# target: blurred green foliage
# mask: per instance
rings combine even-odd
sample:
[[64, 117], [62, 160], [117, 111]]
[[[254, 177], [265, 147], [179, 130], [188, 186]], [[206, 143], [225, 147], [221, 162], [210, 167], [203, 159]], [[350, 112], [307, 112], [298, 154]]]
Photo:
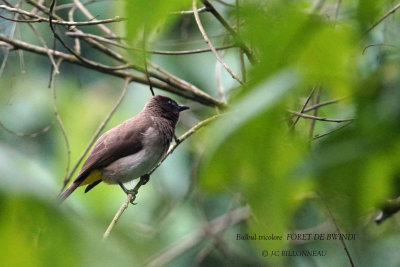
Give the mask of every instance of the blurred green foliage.
[[[254, 52], [257, 62], [253, 65], [246, 61], [247, 83], [245, 88], [239, 88], [223, 68], [221, 78], [228, 107], [217, 120], [182, 143], [154, 174], [149, 184], [140, 189], [136, 206], [130, 206], [120, 219], [107, 240], [102, 241], [102, 235], [126, 196], [118, 187], [100, 185], [86, 195], [80, 188], [61, 206], [55, 205], [55, 200], [67, 168], [67, 155], [64, 139], [54, 117], [53, 100], [63, 121], [69, 141], [72, 165], [76, 162], [98, 126], [117, 100], [124, 82], [78, 66], [63, 64], [56, 80], [56, 100], [47, 87], [50, 63], [47, 58], [24, 52], [23, 65], [17, 52], [11, 51], [0, 83], [0, 148], [0, 266], [141, 266], [163, 258], [168, 266], [344, 266], [350, 264], [340, 242], [327, 240], [300, 242], [286, 240], [289, 233], [336, 233], [334, 219], [343, 233], [356, 234], [356, 239], [345, 242], [356, 266], [400, 266], [400, 257], [397, 252], [400, 237], [397, 215], [378, 226], [373, 222], [378, 210], [386, 201], [400, 195], [400, 102], [399, 21], [397, 13], [393, 14], [366, 35], [367, 30], [396, 4], [391, 1], [350, 0], [346, 1], [239, 1], [239, 10], [215, 1], [210, 1], [239, 33], [238, 38]], [[171, 14], [191, 7], [190, 1], [140, 1], [135, 0], [112, 5], [106, 1], [88, 5], [89, 9], [102, 17], [127, 16], [128, 22], [109, 25], [115, 32], [124, 32], [130, 42], [140, 48], [144, 29], [148, 37], [146, 47], [150, 49], [173, 50], [192, 49], [205, 46], [192, 15]], [[184, 56], [150, 56], [155, 63], [216, 97], [219, 91], [214, 80], [216, 58], [210, 53]], [[108, 129], [139, 112], [150, 95], [146, 86], [131, 83], [127, 96], [106, 127]], [[246, 205], [251, 208], [252, 215], [214, 236], [207, 236], [208, 231], [196, 243], [194, 233], [217, 218]], [[294, 125], [295, 116], [287, 110], [299, 111], [312, 91], [309, 105], [343, 97], [340, 102], [320, 107], [317, 113], [306, 113], [325, 118], [356, 118], [350, 123], [316, 121], [312, 127], [309, 119], [301, 119]], [[179, 102], [192, 106], [181, 118], [177, 132], [178, 136], [197, 122], [215, 113], [213, 109], [172, 95]], [[232, 37], [224, 35], [225, 29], [207, 12], [199, 15], [215, 46], [233, 42]], [[328, 253], [323, 257], [263, 257], [263, 250], [322, 250]], [[221, 52], [234, 73], [241, 73], [237, 48]], [[281, 235], [283, 240], [237, 240], [237, 234]], [[37, 42], [28, 25], [17, 25], [25, 41]], [[85, 55], [106, 61], [96, 52], [82, 42]], [[2, 21], [0, 32], [8, 35], [14, 23]], [[42, 25], [39, 30], [47, 32], [46, 41], [51, 40], [48, 28]], [[130, 51], [132, 60], [137, 60], [141, 54]], [[2, 59], [6, 56], [6, 49], [1, 50]], [[88, 27], [95, 33], [99, 33], [95, 27]], [[25, 135], [18, 136], [9, 130]]]

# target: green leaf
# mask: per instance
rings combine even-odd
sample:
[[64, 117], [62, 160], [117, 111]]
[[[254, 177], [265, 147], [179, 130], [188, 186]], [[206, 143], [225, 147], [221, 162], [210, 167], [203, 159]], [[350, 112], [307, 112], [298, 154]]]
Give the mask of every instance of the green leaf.
[[175, 20], [179, 18], [179, 16], [171, 14], [172, 12], [181, 11], [186, 7], [190, 6], [190, 2], [185, 0], [172, 0], [168, 1], [158, 0], [128, 0], [126, 3], [126, 7], [125, 12], [128, 19], [126, 31], [127, 30], [128, 39], [135, 41], [143, 39], [143, 29], [149, 37], [153, 32], [157, 31], [161, 28], [171, 24]]
[[[242, 193], [244, 198], [248, 201], [256, 219], [251, 222], [249, 231], [253, 233], [264, 234], [272, 233], [282, 235], [287, 233], [296, 205], [296, 197], [307, 189], [307, 182], [294, 175], [296, 168], [306, 147], [304, 142], [290, 135], [281, 116], [285, 112], [282, 104], [287, 94], [297, 80], [293, 72], [288, 71], [275, 76], [270, 80], [249, 92], [233, 106], [231, 111], [208, 131], [208, 136], [214, 136], [206, 149], [207, 153], [200, 170], [200, 180], [202, 187], [206, 190], [214, 192], [222, 192], [227, 190]], [[256, 245], [263, 249], [267, 247], [281, 250], [286, 244], [282, 241], [276, 241], [270, 243], [263, 241], [255, 241]]]

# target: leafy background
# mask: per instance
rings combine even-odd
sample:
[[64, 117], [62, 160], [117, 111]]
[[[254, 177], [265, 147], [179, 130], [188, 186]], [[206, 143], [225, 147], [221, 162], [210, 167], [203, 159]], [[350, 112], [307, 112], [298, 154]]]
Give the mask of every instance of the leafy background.
[[[11, 52], [0, 80], [0, 174], [0, 264], [5, 266], [140, 266], [158, 261], [171, 266], [276, 266], [351, 266], [340, 241], [290, 241], [285, 238], [289, 233], [337, 233], [336, 223], [342, 233], [356, 234], [356, 240], [345, 242], [355, 266], [400, 266], [398, 219], [396, 215], [379, 225], [373, 221], [383, 203], [399, 195], [400, 123], [400, 64], [398, 50], [399, 19], [395, 12], [371, 30], [372, 25], [397, 4], [393, 0], [303, 1], [239, 1], [240, 9], [217, 1], [210, 1], [233, 26], [239, 16], [239, 38], [252, 49], [257, 60], [255, 64], [246, 61], [246, 87], [240, 87], [224, 69], [219, 69], [228, 107], [220, 118], [182, 143], [152, 176], [150, 183], [140, 189], [136, 205], [128, 208], [106, 241], [102, 241], [102, 234], [125, 198], [119, 187], [101, 185], [86, 195], [79, 189], [60, 208], [54, 201], [60, 189], [67, 165], [67, 156], [64, 139], [55, 121], [52, 92], [48, 88], [50, 65], [47, 58], [20, 51]], [[129, 22], [110, 24], [112, 30], [127, 36], [131, 44], [140, 46], [144, 27], [148, 49], [181, 50], [205, 47], [192, 15], [170, 15], [172, 11], [192, 9], [188, 1], [97, 1], [87, 6], [90, 11], [102, 18], [125, 16]], [[75, 163], [97, 128], [119, 96], [124, 81], [70, 64], [62, 64], [56, 80], [56, 104], [68, 135], [71, 152], [71, 163]], [[152, 61], [216, 97], [218, 93], [215, 77], [219, 67], [212, 53], [181, 56], [150, 55]], [[147, 86], [131, 83], [126, 97], [106, 128], [110, 128], [140, 111], [150, 94]], [[355, 119], [350, 123], [316, 121], [313, 131], [309, 120], [301, 118], [293, 128], [294, 117], [288, 110], [299, 111], [312, 91], [311, 103], [319, 94], [320, 102], [341, 99], [336, 103], [318, 108], [317, 117]], [[216, 113], [215, 109], [157, 90], [156, 92], [174, 97], [179, 102], [192, 107], [182, 115], [177, 131], [178, 136], [199, 121]], [[199, 15], [215, 46], [235, 41], [208, 12]], [[262, 250], [320, 250], [328, 252], [325, 257], [263, 257]], [[252, 210], [234, 225], [225, 222], [222, 232], [212, 233], [213, 220], [244, 207]], [[238, 48], [222, 51], [224, 59], [235, 73], [241, 73]], [[283, 241], [237, 241], [237, 234], [282, 235]], [[17, 33], [26, 41], [38, 42], [27, 26], [19, 23]], [[1, 34], [10, 34], [13, 23], [1, 18]], [[40, 24], [40, 31], [47, 32], [46, 41], [51, 44], [52, 37], [47, 24]], [[85, 44], [82, 49], [93, 58], [101, 57]], [[127, 52], [133, 61], [142, 61], [140, 53]], [[97, 34], [96, 27], [87, 28]], [[18, 136], [6, 129], [25, 135]], [[78, 14], [76, 20], [85, 20]]]

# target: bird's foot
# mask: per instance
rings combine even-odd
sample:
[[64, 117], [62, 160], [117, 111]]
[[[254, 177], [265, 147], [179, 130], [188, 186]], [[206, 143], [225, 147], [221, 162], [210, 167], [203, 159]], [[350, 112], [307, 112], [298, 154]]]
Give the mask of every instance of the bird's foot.
[[124, 192], [128, 195], [132, 195], [132, 197], [130, 201], [131, 204], [136, 205], [136, 203], [134, 203], [135, 198], [136, 200], [136, 196], [138, 192], [139, 191], [135, 188], [130, 190], [125, 187], [122, 183], [119, 183], [120, 186]]
[[140, 177], [141, 183], [143, 185], [147, 184], [148, 180], [149, 182], [150, 176], [151, 175], [146, 174]]

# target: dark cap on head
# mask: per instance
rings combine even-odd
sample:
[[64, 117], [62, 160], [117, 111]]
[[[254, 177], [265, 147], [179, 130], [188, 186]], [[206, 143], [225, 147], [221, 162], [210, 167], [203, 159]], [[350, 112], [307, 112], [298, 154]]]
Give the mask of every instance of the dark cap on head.
[[147, 102], [143, 110], [144, 112], [148, 112], [152, 114], [154, 116], [163, 117], [173, 121], [176, 123], [179, 117], [179, 113], [184, 110], [189, 109], [189, 107], [182, 105], [177, 104], [177, 102], [170, 98], [165, 96], [159, 95], [155, 95]]

